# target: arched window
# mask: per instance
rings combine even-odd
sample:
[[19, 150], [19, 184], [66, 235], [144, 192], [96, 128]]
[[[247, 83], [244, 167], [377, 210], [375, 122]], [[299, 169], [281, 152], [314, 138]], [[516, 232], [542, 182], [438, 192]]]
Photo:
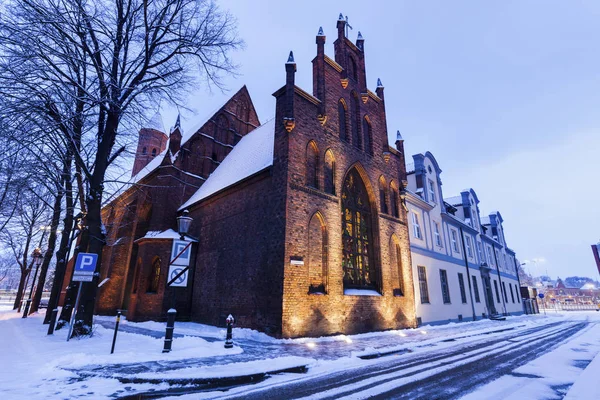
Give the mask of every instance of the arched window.
[[390, 242], [390, 262], [392, 270], [392, 274], [393, 285], [398, 287], [393, 287], [393, 292], [394, 296], [404, 296], [405, 292], [404, 283], [404, 273], [402, 265], [402, 255], [398, 240], [396, 235], [392, 235]]
[[362, 129], [364, 141], [364, 150], [370, 154], [373, 154], [372, 143], [372, 130], [370, 122], [368, 117], [366, 115], [363, 119], [363, 125]]
[[354, 58], [350, 57], [349, 58], [349, 63], [348, 68], [349, 66], [348, 76], [354, 80], [355, 81], [357, 81], [357, 66], [355, 61]]
[[318, 149], [314, 141], [310, 141], [307, 147], [306, 154], [306, 182], [307, 186], [311, 186], [318, 189], [319, 187], [319, 154]]
[[362, 149], [362, 141], [360, 137], [360, 126], [359, 128], [360, 121], [360, 114], [359, 99], [357, 93], [353, 91], [351, 99], [351, 117], [352, 125], [351, 123], [352, 135], [352, 144], [357, 148]]
[[365, 185], [356, 169], [352, 169], [344, 181], [342, 192], [342, 241], [343, 251], [342, 266], [344, 275], [343, 280], [345, 288], [364, 288], [377, 289], [378, 283], [373, 257], [372, 219], [369, 198]]
[[398, 190], [396, 186], [394, 181], [393, 180], [390, 184], [390, 201], [391, 215], [397, 218], [399, 218], [398, 194]]
[[382, 175], [379, 180], [379, 188], [380, 208], [382, 213], [388, 213], [388, 208], [386, 196], [386, 184], [385, 179]]
[[145, 155], [146, 155], [147, 151], [147, 148], [145, 147], [143, 147], [142, 154]]
[[333, 153], [330, 149], [325, 152], [324, 167], [324, 189], [326, 193], [335, 194], [335, 161]]
[[152, 151], [152, 156], [155, 157], [157, 153], [157, 149], [155, 148], [153, 148]]
[[310, 220], [308, 232], [308, 257], [309, 293], [326, 293], [328, 249], [327, 244], [327, 233], [325, 224], [322, 215], [317, 212]]
[[147, 293], [157, 293], [160, 281], [161, 267], [161, 261], [159, 257], [155, 257], [152, 262], [152, 264], [148, 280]]
[[339, 133], [340, 139], [347, 141], [348, 141], [347, 128], [347, 108], [344, 99], [340, 99], [338, 103], [339, 125]]

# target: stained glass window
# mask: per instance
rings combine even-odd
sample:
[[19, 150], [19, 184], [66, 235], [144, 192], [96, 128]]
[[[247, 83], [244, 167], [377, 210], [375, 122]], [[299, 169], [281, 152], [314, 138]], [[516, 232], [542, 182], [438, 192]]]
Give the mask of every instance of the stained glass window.
[[377, 279], [372, 257], [372, 240], [371, 211], [367, 192], [363, 182], [356, 170], [352, 170], [348, 175], [343, 185], [342, 198], [342, 233], [343, 253], [342, 266], [344, 274], [344, 287], [349, 288], [377, 288]]

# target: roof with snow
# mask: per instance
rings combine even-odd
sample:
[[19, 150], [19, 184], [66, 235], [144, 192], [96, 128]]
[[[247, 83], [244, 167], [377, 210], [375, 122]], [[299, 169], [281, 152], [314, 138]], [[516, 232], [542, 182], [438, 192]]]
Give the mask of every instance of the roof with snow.
[[482, 216], [480, 219], [482, 225], [489, 225], [491, 224], [490, 217], [488, 216]]
[[154, 115], [143, 128], [152, 129], [165, 133], [166, 132], [164, 126], [162, 119], [162, 118], [159, 112], [158, 112], [154, 114]]
[[231, 186], [252, 175], [272, 165], [273, 161], [274, 131], [275, 125], [274, 118], [244, 136], [209, 177], [196, 193], [178, 209], [182, 210], [226, 188]]
[[463, 201], [462, 200], [462, 196], [458, 195], [460, 196], [454, 196], [446, 198], [444, 198], [444, 202], [445, 201], [451, 205], [454, 206], [462, 205]]

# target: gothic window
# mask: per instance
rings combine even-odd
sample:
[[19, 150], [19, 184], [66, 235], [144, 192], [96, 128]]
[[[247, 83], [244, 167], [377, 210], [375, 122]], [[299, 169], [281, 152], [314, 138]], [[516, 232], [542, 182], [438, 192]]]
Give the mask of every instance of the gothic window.
[[310, 141], [307, 147], [306, 154], [306, 182], [307, 186], [311, 186], [318, 189], [319, 187], [319, 179], [318, 181], [319, 173], [319, 156], [318, 149], [314, 141]]
[[155, 157], [157, 153], [157, 149], [155, 148], [153, 148], [152, 151], [152, 156]]
[[362, 141], [360, 137], [360, 126], [359, 128], [360, 120], [360, 114], [359, 99], [357, 94], [353, 90], [351, 100], [351, 117], [352, 125], [351, 123], [352, 137], [352, 144], [357, 148], [362, 149]]
[[394, 296], [403, 296], [405, 292], [404, 291], [404, 273], [402, 265], [402, 257], [401, 250], [395, 233], [391, 238], [389, 247], [390, 251], [390, 262], [392, 270], [392, 278], [394, 286], [399, 285], [393, 289]]
[[388, 212], [388, 208], [386, 198], [386, 184], [385, 180], [382, 175], [379, 180], [379, 193], [381, 212], [387, 214]]
[[152, 262], [152, 264], [148, 280], [147, 293], [156, 293], [158, 290], [160, 280], [161, 268], [161, 261], [159, 257], [155, 257]]
[[146, 155], [147, 151], [147, 148], [145, 147], [143, 147], [142, 154], [145, 155]]
[[348, 67], [349, 67], [349, 71], [348, 76], [354, 80], [355, 81], [357, 81], [357, 68], [355, 60], [351, 57], [350, 56], [349, 61], [350, 61]]
[[317, 213], [310, 219], [308, 234], [308, 262], [309, 284], [309, 293], [326, 293], [327, 265], [328, 256], [327, 239], [327, 233], [325, 224], [321, 213]]
[[352, 169], [344, 181], [342, 192], [342, 241], [343, 251], [342, 266], [344, 275], [343, 279], [345, 288], [366, 288], [377, 289], [378, 283], [373, 257], [372, 245], [373, 246], [371, 209], [367, 190], [361, 178], [356, 169]]
[[142, 263], [142, 259], [140, 258], [138, 258], [135, 267], [133, 279], [132, 284], [133, 288], [132, 289], [133, 294], [137, 293], [138, 286], [137, 281], [138, 274], [139, 270], [141, 267]]
[[324, 171], [324, 188], [325, 192], [335, 195], [335, 161], [332, 150], [327, 150], [325, 154]]
[[339, 125], [339, 131], [340, 139], [347, 141], [348, 141], [347, 128], [347, 108], [344, 99], [340, 99], [338, 103]]
[[398, 190], [393, 180], [390, 184], [390, 205], [391, 215], [394, 217], [399, 218], [398, 194]]
[[367, 153], [372, 154], [373, 154], [372, 145], [372, 130], [370, 122], [367, 116], [366, 115], [363, 119], [363, 126], [362, 130], [364, 138], [364, 148]]

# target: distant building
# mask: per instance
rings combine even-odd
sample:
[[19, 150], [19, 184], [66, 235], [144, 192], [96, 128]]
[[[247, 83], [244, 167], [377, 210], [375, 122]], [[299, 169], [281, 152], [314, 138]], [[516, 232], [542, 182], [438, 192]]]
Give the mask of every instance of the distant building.
[[464, 190], [459, 196], [444, 199], [440, 175], [442, 171], [433, 155], [428, 153], [413, 155], [413, 162], [407, 166], [408, 187], [406, 192], [415, 294], [416, 314], [420, 323], [440, 323], [476, 319], [499, 313], [516, 315], [523, 312], [518, 279], [515, 252], [506, 246], [501, 214], [497, 212], [480, 218], [477, 195], [473, 189]]
[[540, 291], [545, 294], [547, 304], [559, 303], [565, 305], [594, 305], [600, 303], [600, 288], [598, 288], [593, 284], [589, 283], [584, 285], [581, 287], [572, 287], [566, 286], [562, 280], [558, 279], [554, 286], [546, 287]]

